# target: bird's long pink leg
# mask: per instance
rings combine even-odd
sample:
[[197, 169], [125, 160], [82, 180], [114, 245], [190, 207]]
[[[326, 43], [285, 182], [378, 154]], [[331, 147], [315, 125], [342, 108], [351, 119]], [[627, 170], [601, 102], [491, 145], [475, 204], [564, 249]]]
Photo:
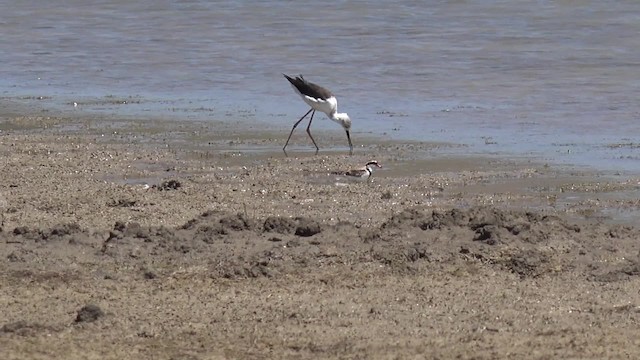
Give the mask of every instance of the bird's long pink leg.
[[315, 112], [316, 111], [312, 108], [296, 122], [293, 126], [286, 142], [283, 148], [283, 152], [285, 153], [285, 156], [288, 156], [286, 150], [286, 148], [294, 131], [298, 125], [307, 115], [313, 111]]

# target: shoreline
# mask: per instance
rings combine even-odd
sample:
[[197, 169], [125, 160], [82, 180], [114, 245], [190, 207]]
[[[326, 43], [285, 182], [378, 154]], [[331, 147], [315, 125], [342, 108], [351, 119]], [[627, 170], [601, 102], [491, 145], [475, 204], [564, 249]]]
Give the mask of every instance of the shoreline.
[[[259, 113], [253, 105], [221, 104], [217, 106], [188, 102], [157, 98], [150, 99], [140, 95], [108, 95], [76, 98], [70, 95], [64, 98], [30, 95], [0, 98], [3, 109], [0, 116], [9, 117], [48, 117], [82, 122], [87, 119], [104, 122], [112, 126], [119, 123], [140, 123], [142, 128], [153, 128], [144, 122], [160, 122], [166, 128], [193, 128], [196, 123], [211, 134], [214, 126], [220, 128], [226, 136], [216, 136], [225, 140], [233, 139], [232, 133], [246, 137], [248, 133], [257, 139], [282, 137], [282, 133], [288, 133], [293, 122], [294, 115], [287, 115], [271, 108]], [[524, 143], [519, 145], [504, 134], [496, 136], [493, 129], [483, 128], [480, 123], [475, 135], [469, 134], [453, 123], [450, 129], [444, 126], [450, 109], [438, 112], [444, 115], [429, 114], [435, 122], [433, 131], [423, 134], [429, 138], [426, 142], [419, 139], [409, 129], [412, 123], [397, 122], [394, 128], [375, 127], [375, 131], [366, 131], [366, 119], [360, 119], [353, 135], [358, 136], [361, 144], [367, 146], [381, 143], [416, 144], [427, 143], [441, 145], [441, 154], [459, 157], [474, 156], [501, 159], [516, 159], [520, 161], [547, 164], [552, 168], [611, 176], [640, 177], [640, 170], [636, 169], [633, 151], [638, 146], [629, 139], [611, 139], [582, 143], [578, 140], [557, 139], [549, 143]], [[324, 118], [314, 122], [314, 132], [335, 135], [342, 133]], [[278, 153], [277, 148], [259, 147], [266, 142], [262, 139], [260, 144], [251, 144], [258, 151]], [[397, 116], [404, 118], [402, 114], [384, 112], [375, 116], [388, 116], [390, 121]], [[338, 145], [340, 149], [344, 144], [331, 137], [326, 147]], [[452, 133], [462, 137], [452, 138]], [[519, 134], [511, 134], [518, 138]]]
[[[123, 194], [135, 193], [139, 187], [156, 185], [165, 180], [178, 179], [206, 184], [220, 178], [226, 181], [224, 191], [229, 191], [229, 183], [246, 175], [265, 184], [272, 182], [273, 168], [297, 184], [336, 185], [329, 173], [357, 167], [374, 158], [385, 165], [374, 177], [375, 192], [396, 192], [402, 186], [415, 182], [426, 188], [427, 198], [416, 200], [417, 194], [402, 194], [422, 203], [430, 202], [443, 208], [477, 205], [500, 205], [511, 209], [521, 207], [567, 215], [576, 222], [602, 221], [612, 223], [633, 224], [634, 216], [640, 208], [631, 197], [640, 186], [640, 178], [536, 162], [526, 158], [516, 159], [501, 155], [485, 156], [474, 154], [462, 155], [465, 146], [461, 144], [395, 141], [373, 136], [360, 136], [353, 155], [348, 157], [342, 131], [315, 131], [322, 145], [320, 153], [316, 157], [303, 130], [294, 133], [288, 158], [281, 152], [280, 147], [286, 133], [249, 125], [243, 122], [211, 121], [173, 122], [169, 120], [137, 120], [113, 118], [30, 116], [12, 117], [7, 114], [1, 126], [3, 154], [16, 156], [17, 168], [34, 160], [44, 168], [49, 161], [59, 167], [49, 170], [64, 174], [61, 178], [72, 176], [59, 169], [61, 165], [77, 166], [73, 162], [81, 161], [90, 167], [90, 173], [83, 169], [78, 180], [86, 182], [83, 186], [96, 186], [101, 182], [112, 191]], [[22, 182], [13, 184], [15, 193], [23, 186], [30, 193], [29, 177], [43, 173], [22, 174]], [[29, 145], [18, 154], [12, 151], [25, 144]], [[439, 190], [433, 192], [431, 186], [437, 182]], [[44, 190], [49, 186], [43, 181], [39, 186]], [[9, 220], [13, 225], [20, 225], [17, 221]], [[88, 157], [82, 153], [95, 152]]]

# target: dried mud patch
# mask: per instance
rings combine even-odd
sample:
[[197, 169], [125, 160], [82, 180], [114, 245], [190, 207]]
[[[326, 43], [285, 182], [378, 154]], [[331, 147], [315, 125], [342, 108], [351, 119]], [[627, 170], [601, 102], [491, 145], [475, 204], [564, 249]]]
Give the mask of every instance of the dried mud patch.
[[46, 333], [57, 332], [62, 329], [59, 327], [50, 326], [37, 323], [33, 323], [22, 320], [13, 322], [7, 323], [0, 327], [0, 336], [5, 335], [15, 335], [23, 337], [31, 337], [36, 336], [40, 334]]
[[595, 271], [591, 274], [590, 279], [599, 282], [616, 282], [628, 280], [634, 277], [640, 276], [640, 262], [637, 258], [632, 260], [627, 260], [617, 266], [607, 267]]

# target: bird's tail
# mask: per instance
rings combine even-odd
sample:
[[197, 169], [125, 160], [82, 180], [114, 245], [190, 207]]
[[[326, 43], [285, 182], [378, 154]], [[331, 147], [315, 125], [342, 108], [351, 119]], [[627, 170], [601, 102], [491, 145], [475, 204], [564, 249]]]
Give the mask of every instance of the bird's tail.
[[293, 84], [297, 81], [306, 82], [301, 74], [295, 78], [295, 79], [291, 77], [286, 74], [283, 73], [283, 75], [289, 82]]

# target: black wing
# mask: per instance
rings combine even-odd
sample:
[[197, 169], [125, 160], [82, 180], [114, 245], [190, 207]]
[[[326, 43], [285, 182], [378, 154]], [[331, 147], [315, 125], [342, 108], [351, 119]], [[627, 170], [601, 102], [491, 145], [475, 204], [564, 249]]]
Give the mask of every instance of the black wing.
[[302, 94], [316, 99], [321, 99], [326, 100], [334, 95], [329, 90], [318, 85], [307, 81], [301, 75], [293, 78], [285, 74], [283, 74], [286, 79]]

